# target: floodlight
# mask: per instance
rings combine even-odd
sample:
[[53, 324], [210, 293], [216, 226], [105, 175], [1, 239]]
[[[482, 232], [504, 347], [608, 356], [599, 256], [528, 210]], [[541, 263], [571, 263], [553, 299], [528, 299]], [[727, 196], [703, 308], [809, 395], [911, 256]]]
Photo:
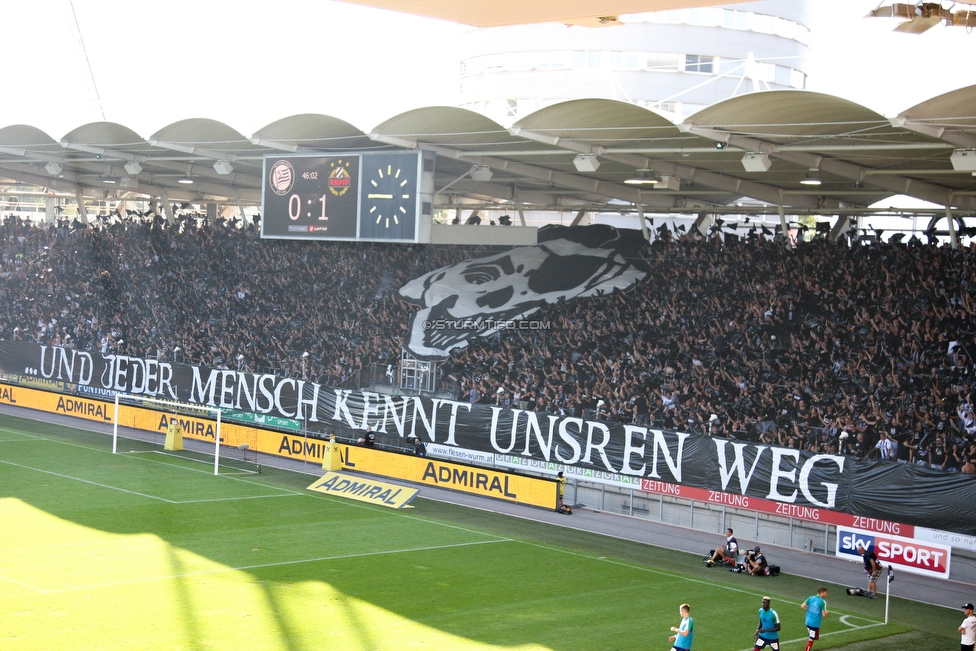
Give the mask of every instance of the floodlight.
[[49, 175], [54, 176], [60, 175], [63, 169], [59, 163], [51, 161], [53, 162], [49, 162], [45, 165], [45, 169]]
[[124, 165], [125, 171], [130, 175], [135, 176], [142, 172], [142, 166], [136, 161], [130, 161]]
[[178, 179], [178, 183], [183, 184], [193, 184], [194, 182], [192, 178], [188, 175]]
[[473, 180], [480, 181], [488, 181], [492, 178], [493, 174], [490, 168], [486, 165], [474, 165], [471, 170], [470, 175]]
[[765, 153], [746, 153], [743, 157], [741, 162], [744, 168], [747, 172], [765, 172], [769, 170], [771, 166], [771, 162], [768, 155]]
[[227, 175], [232, 173], [234, 168], [229, 161], [224, 160], [220, 160], [215, 163], [213, 167], [216, 172], [221, 175]]
[[976, 172], [976, 149], [957, 149], [949, 156], [954, 170], [959, 171], [965, 171]]
[[654, 185], [661, 182], [661, 177], [649, 169], [638, 169], [633, 176], [625, 180], [624, 183], [632, 185]]
[[823, 180], [819, 170], [814, 169], [807, 172], [804, 178], [800, 182], [800, 184], [814, 186], [818, 186], [822, 184]]
[[582, 172], [594, 172], [598, 170], [600, 163], [595, 154], [578, 154], [573, 161], [577, 171]]

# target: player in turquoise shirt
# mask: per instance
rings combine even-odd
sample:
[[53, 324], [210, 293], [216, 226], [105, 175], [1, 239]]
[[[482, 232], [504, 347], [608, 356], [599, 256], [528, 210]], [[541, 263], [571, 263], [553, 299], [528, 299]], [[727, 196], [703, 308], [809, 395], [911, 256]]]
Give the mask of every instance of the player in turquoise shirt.
[[771, 601], [769, 597], [762, 597], [762, 606], [759, 612], [759, 625], [755, 634], [755, 642], [754, 651], [764, 651], [767, 647], [773, 651], [779, 651], [779, 632], [781, 627], [779, 617], [775, 610], [771, 609]]
[[690, 616], [690, 606], [687, 604], [682, 604], [679, 609], [682, 619], [679, 627], [671, 627], [671, 631], [676, 634], [669, 637], [669, 641], [673, 641], [673, 650], [682, 651], [690, 651], [692, 646], [694, 631], [694, 624], [693, 620]]
[[823, 617], [829, 615], [825, 598], [829, 590], [824, 585], [818, 588], [817, 595], [811, 596], [800, 606], [806, 611], [806, 623], [809, 638], [806, 646], [805, 651], [811, 651], [815, 641], [819, 639], [820, 628]]

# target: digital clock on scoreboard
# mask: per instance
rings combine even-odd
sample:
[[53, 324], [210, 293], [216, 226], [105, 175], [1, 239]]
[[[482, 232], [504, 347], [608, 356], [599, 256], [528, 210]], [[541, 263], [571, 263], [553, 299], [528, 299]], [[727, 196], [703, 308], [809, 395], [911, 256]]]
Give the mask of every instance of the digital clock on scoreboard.
[[429, 240], [431, 216], [430, 209], [433, 192], [433, 161], [431, 156], [415, 151], [353, 152], [341, 155], [317, 156], [269, 156], [265, 158], [261, 236], [267, 238], [379, 241], [411, 243]]

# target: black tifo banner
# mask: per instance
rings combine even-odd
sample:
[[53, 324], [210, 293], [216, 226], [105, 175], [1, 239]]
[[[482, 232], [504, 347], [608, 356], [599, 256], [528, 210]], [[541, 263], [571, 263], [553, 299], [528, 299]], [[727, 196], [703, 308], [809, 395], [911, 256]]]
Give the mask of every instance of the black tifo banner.
[[324, 432], [336, 427], [375, 431], [404, 438], [413, 435], [433, 443], [628, 476], [741, 495], [976, 536], [976, 476], [949, 473], [898, 463], [862, 460], [641, 427], [425, 397], [392, 397], [373, 393], [330, 388], [297, 379], [44, 346], [29, 343], [0, 341], [0, 373], [7, 377], [18, 376], [67, 391], [108, 396], [121, 392], [299, 420], [312, 432]]

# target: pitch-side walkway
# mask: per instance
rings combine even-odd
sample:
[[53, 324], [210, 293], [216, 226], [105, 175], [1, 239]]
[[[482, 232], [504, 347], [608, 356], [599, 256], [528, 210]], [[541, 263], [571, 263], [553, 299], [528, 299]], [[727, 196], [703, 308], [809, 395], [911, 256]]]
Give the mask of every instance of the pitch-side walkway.
[[[724, 536], [623, 515], [598, 511], [585, 507], [575, 508], [572, 515], [559, 514], [555, 512], [428, 486], [420, 485], [421, 491], [418, 497], [451, 503], [526, 519], [661, 547], [689, 551], [688, 563], [696, 566], [706, 550], [723, 543]], [[892, 595], [958, 610], [962, 604], [976, 601], [976, 561], [956, 556], [952, 559], [954, 576], [964, 577], [964, 581], [948, 581], [899, 572], [891, 586]], [[780, 565], [784, 572], [836, 585], [866, 587], [865, 577], [860, 565], [834, 556], [806, 552], [763, 543], [763, 550], [772, 563]], [[81, 423], [77, 419], [0, 404], [1, 413], [90, 430], [111, 433], [111, 425], [89, 422]], [[311, 464], [262, 454], [261, 464], [317, 476], [322, 474], [322, 469]], [[418, 485], [391, 479], [383, 480], [392, 483], [417, 487]], [[740, 537], [740, 545], [751, 545], [744, 537]], [[884, 590], [884, 575], [879, 580], [879, 589]], [[726, 570], [713, 568], [717, 572]]]

